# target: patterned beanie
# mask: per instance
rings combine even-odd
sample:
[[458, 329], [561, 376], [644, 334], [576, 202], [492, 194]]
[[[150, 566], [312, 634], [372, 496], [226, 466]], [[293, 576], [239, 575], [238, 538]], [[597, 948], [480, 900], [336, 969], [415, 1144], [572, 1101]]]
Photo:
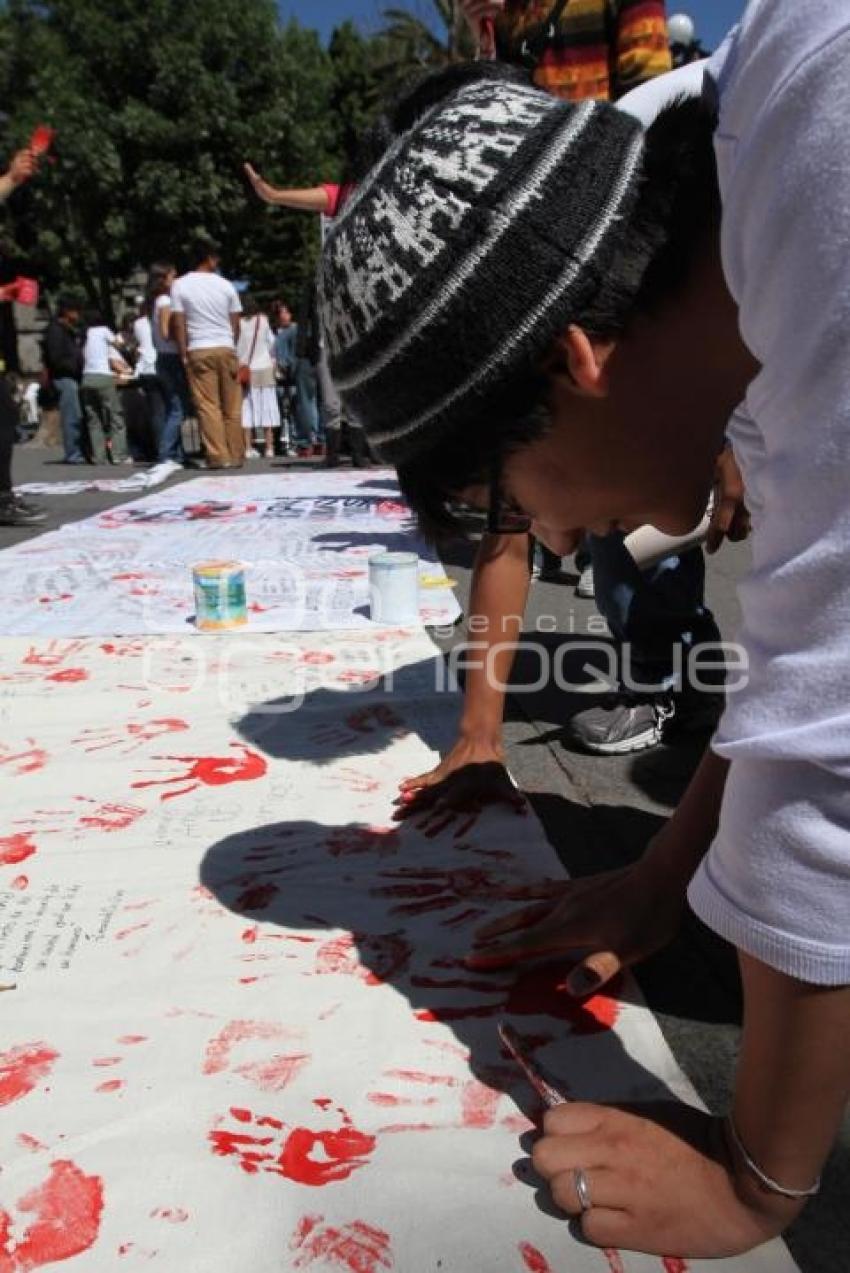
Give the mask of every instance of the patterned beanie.
[[482, 78], [449, 93], [401, 134], [358, 186], [327, 234], [318, 275], [319, 303], [331, 375], [347, 409], [362, 424], [378, 454], [393, 464], [407, 462], [470, 422], [485, 418], [513, 378], [540, 358], [595, 291], [609, 263], [613, 227], [630, 211], [636, 195], [643, 141], [642, 127], [630, 116], [603, 102], [566, 103], [521, 82]]

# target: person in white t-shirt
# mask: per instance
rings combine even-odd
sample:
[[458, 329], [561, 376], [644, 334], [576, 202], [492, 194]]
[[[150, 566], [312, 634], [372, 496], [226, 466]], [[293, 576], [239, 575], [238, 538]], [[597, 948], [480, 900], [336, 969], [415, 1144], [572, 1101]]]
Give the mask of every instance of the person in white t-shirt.
[[236, 350], [240, 324], [241, 304], [234, 286], [218, 274], [220, 251], [210, 240], [202, 240], [193, 251], [193, 269], [175, 280], [171, 288], [171, 325], [180, 356], [186, 369], [197, 412], [208, 468], [240, 468], [244, 461], [245, 445], [242, 424], [242, 392], [238, 377]]
[[120, 353], [120, 340], [116, 333], [106, 324], [100, 314], [93, 311], [88, 315], [81, 392], [93, 463], [133, 463], [128, 454], [124, 411], [116, 385], [117, 378], [125, 375], [129, 368]]
[[[480, 932], [468, 965], [484, 971], [543, 957], [570, 965], [564, 991], [583, 999], [672, 938], [686, 905], [737, 949], [744, 994], [743, 1034], [731, 1110], [719, 1119], [682, 1105], [618, 1107], [578, 1101], [548, 1111], [533, 1162], [557, 1202], [599, 1246], [694, 1258], [734, 1256], [783, 1231], [814, 1193], [850, 1093], [850, 360], [850, 262], [847, 209], [850, 205], [850, 12], [847, 5], [751, 0], [737, 29], [706, 66], [702, 97], [672, 102], [646, 127], [604, 103], [556, 104], [496, 66], [456, 67], [397, 108], [392, 155], [373, 167], [326, 237], [318, 281], [334, 379], [384, 459], [398, 465], [408, 500], [431, 533], [452, 529], [457, 498], [485, 507], [497, 531], [530, 531], [560, 555], [574, 550], [583, 527], [600, 534], [648, 523], [671, 535], [685, 534], [701, 517], [727, 427], [753, 519], [752, 565], [741, 586], [740, 660], [747, 664], [712, 742], [677, 810], [633, 867], [560, 883], [551, 900], [497, 919]], [[663, 76], [637, 93], [664, 92]]]
[[257, 456], [252, 439], [261, 429], [264, 439], [264, 456], [269, 459], [274, 457], [274, 430], [280, 427], [280, 412], [277, 395], [274, 358], [275, 338], [266, 315], [262, 313], [253, 297], [243, 296], [243, 313], [237, 350], [239, 365], [248, 369], [249, 381], [243, 385], [242, 424], [246, 432], [246, 451], [249, 456]]

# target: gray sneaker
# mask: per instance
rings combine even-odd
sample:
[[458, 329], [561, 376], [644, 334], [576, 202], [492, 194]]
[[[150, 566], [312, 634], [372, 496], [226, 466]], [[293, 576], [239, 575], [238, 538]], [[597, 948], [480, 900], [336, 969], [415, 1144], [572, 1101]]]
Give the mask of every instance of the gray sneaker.
[[5, 493], [0, 496], [0, 525], [16, 527], [29, 527], [43, 524], [47, 519], [47, 513], [38, 505], [15, 494]]
[[592, 599], [595, 597], [593, 570], [592, 566], [588, 566], [582, 570], [575, 588], [575, 595], [581, 598]]
[[601, 705], [576, 713], [565, 728], [563, 740], [565, 746], [597, 754], [618, 755], [639, 751], [658, 745], [663, 739], [665, 728], [675, 715], [673, 696], [667, 693], [641, 698], [623, 693], [605, 697]]

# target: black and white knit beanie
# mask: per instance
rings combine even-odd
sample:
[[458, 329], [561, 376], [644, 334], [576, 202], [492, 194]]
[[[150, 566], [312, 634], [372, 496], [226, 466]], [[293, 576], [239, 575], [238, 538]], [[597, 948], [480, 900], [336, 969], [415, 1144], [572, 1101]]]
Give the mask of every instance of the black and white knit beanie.
[[358, 186], [327, 235], [318, 272], [319, 305], [332, 377], [344, 402], [382, 458], [396, 464], [413, 459], [496, 404], [506, 384], [544, 354], [596, 287], [608, 263], [611, 231], [632, 206], [636, 194], [643, 137], [640, 125], [630, 116], [602, 102], [565, 103], [523, 83], [484, 79], [470, 82], [446, 96], [401, 134]]

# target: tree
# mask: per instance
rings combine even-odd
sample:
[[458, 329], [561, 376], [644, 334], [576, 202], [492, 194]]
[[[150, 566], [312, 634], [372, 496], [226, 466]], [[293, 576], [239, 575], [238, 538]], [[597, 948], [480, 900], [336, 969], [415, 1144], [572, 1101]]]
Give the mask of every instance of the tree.
[[431, 0], [434, 21], [429, 21], [407, 8], [391, 7], [383, 10], [384, 24], [381, 34], [386, 44], [387, 54], [378, 70], [385, 91], [396, 91], [416, 76], [458, 61], [467, 60], [475, 56], [475, 45], [457, 0]]
[[21, 144], [37, 121], [47, 119], [57, 130], [56, 161], [10, 204], [13, 232], [48, 287], [76, 286], [111, 318], [116, 283], [154, 259], [175, 259], [199, 231], [221, 240], [229, 273], [248, 275], [263, 290], [298, 287], [312, 267], [316, 228], [304, 219], [274, 218], [246, 192], [240, 162], [248, 157], [287, 184], [297, 185], [338, 164], [331, 110], [331, 64], [315, 33], [293, 24], [280, 29], [274, 0], [100, 0], [11, 0], [0, 31], [0, 67], [5, 101], [15, 106], [7, 127], [8, 144]]

